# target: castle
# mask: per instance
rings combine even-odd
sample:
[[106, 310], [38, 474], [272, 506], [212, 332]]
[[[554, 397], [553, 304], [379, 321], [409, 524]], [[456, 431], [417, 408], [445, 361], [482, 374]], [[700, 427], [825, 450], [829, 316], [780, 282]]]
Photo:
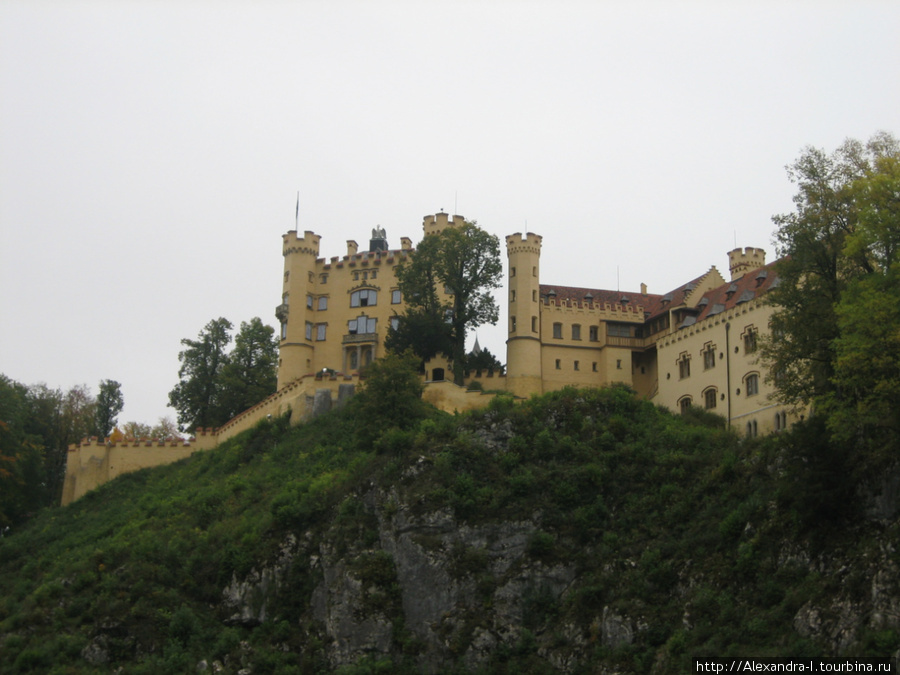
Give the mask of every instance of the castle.
[[[792, 417], [791, 410], [771, 399], [774, 385], [759, 362], [756, 348], [759, 337], [768, 333], [772, 306], [765, 303], [765, 293], [778, 282], [773, 264], [767, 264], [762, 248], [736, 249], [728, 253], [730, 278], [727, 282], [715, 267], [663, 295], [649, 294], [644, 284], [635, 293], [544, 284], [540, 277], [541, 235], [516, 233], [506, 237], [508, 264], [508, 328], [506, 373], [474, 374], [467, 379], [484, 379], [483, 390], [505, 391], [522, 398], [571, 386], [594, 387], [623, 382], [647, 398], [678, 413], [696, 405], [724, 416], [730, 425], [750, 436], [785, 429]], [[198, 430], [198, 436], [163, 457], [139, 447], [120, 448], [100, 438], [70, 447], [63, 500], [64, 505], [122, 472], [176, 460], [198, 449], [207, 449], [269, 417], [289, 413], [296, 422], [329, 409], [333, 401], [345, 399], [365, 365], [383, 354], [385, 339], [405, 307], [395, 267], [415, 252], [410, 237], [400, 237], [400, 248], [390, 248], [384, 228], [375, 227], [365, 251], [354, 239], [346, 242], [346, 255], [320, 258], [320, 236], [311, 231], [289, 231], [281, 237], [284, 268], [281, 298], [274, 312], [281, 326], [277, 393], [215, 430]], [[426, 363], [426, 400], [445, 411], [458, 411], [485, 406], [493, 396], [446, 381], [449, 365], [444, 358]], [[463, 216], [440, 213], [424, 217], [422, 233], [426, 236], [465, 223]]]

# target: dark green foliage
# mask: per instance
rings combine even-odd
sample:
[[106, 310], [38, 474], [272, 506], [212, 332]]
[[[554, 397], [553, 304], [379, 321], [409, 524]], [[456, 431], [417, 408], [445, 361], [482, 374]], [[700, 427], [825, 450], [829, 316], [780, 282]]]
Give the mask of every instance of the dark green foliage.
[[118, 415], [124, 407], [124, 399], [121, 389], [121, 384], [113, 380], [103, 380], [100, 384], [96, 402], [95, 419], [92, 433], [99, 438], [105, 438], [110, 435], [117, 422]]
[[[413, 419], [395, 419], [367, 445], [357, 431], [393, 412], [364, 401], [292, 429], [285, 418], [266, 422], [216, 449], [175, 464], [122, 476], [66, 508], [43, 512], [19, 531], [0, 540], [0, 673], [97, 673], [80, 655], [89, 644], [103, 644], [109, 655], [108, 670], [138, 673], [194, 673], [200, 660], [240, 663], [258, 673], [329, 673], [326, 632], [309, 611], [322, 572], [309, 572], [324, 547], [342, 557], [348, 574], [360, 584], [361, 614], [391, 623], [391, 654], [371, 656], [339, 671], [347, 673], [415, 673], [424, 645], [405, 619], [396, 561], [381, 545], [381, 528], [403, 508], [412, 516], [448, 507], [466, 529], [506, 521], [520, 528], [523, 556], [506, 571], [497, 569], [491, 543], [470, 545], [435, 534], [416, 534], [415, 543], [428, 553], [448, 558], [447, 574], [472, 588], [471, 602], [446, 635], [448, 652], [458, 658], [444, 672], [467, 673], [463, 659], [507, 584], [535, 571], [520, 593], [521, 620], [493, 650], [483, 673], [555, 673], [546, 651], [573, 649], [571, 626], [578, 632], [579, 655], [572, 672], [651, 672], [689, 672], [691, 656], [824, 656], [830, 645], [798, 635], [793, 617], [810, 600], [826, 606], [837, 592], [863, 603], [872, 583], [862, 566], [832, 580], [805, 562], [783, 559], [790, 546], [863, 551], [856, 526], [847, 529], [854, 500], [820, 465], [843, 461], [823, 426], [800, 425], [788, 435], [744, 441], [707, 419], [685, 420], [640, 399], [624, 386], [600, 390], [569, 389], [516, 404], [501, 396], [486, 410], [458, 417], [417, 408]], [[230, 626], [221, 604], [222, 588], [275, 559], [289, 534], [301, 542], [267, 620], [256, 626]], [[860, 655], [892, 654], [900, 641], [895, 626], [863, 630], [855, 648]], [[630, 617], [633, 642], [613, 648], [603, 643], [602, 620], [612, 615]], [[896, 525], [868, 534], [878, 547], [897, 545]], [[549, 570], [574, 569], [576, 580], [562, 591]], [[839, 496], [839, 509], [823, 500], [825, 493]], [[380, 503], [373, 494], [392, 494]]]

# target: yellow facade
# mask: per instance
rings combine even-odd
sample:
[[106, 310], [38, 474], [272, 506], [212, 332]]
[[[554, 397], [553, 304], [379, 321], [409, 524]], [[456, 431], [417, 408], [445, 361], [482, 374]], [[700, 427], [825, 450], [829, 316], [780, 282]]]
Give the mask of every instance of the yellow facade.
[[[281, 326], [280, 358], [278, 372], [278, 389], [300, 378], [325, 370], [356, 375], [368, 363], [384, 354], [384, 343], [392, 322], [405, 308], [395, 272], [396, 266], [413, 254], [411, 238], [401, 237], [399, 248], [390, 248], [384, 229], [374, 228], [367, 249], [361, 250], [356, 240], [347, 241], [347, 255], [328, 258], [319, 257], [319, 236], [307, 230], [301, 238], [295, 230], [283, 235], [284, 277], [281, 303], [275, 311]], [[443, 228], [462, 225], [463, 217], [440, 213], [424, 218], [423, 234], [439, 233]], [[446, 364], [436, 364], [434, 368], [446, 368]]]
[[542, 240], [539, 235], [517, 233], [506, 238], [509, 264], [509, 337], [507, 343], [507, 378], [509, 390], [519, 396], [544, 393], [568, 386], [600, 386], [623, 382], [644, 396], [678, 413], [693, 405], [723, 415], [733, 427], [752, 436], [785, 428], [795, 417], [786, 406], [774, 402], [772, 380], [759, 362], [758, 339], [769, 334], [769, 321], [773, 308], [765, 302], [765, 294], [776, 280], [774, 266], [766, 266], [764, 250], [755, 248], [737, 249], [728, 253], [731, 280], [727, 283], [716, 268], [664, 295], [649, 294], [643, 285], [638, 293], [541, 284], [539, 262]]

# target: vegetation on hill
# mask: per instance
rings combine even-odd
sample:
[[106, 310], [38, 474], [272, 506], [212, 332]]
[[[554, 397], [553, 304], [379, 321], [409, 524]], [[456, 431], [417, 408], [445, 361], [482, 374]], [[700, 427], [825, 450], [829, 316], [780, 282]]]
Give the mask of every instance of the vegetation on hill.
[[900, 646], [896, 609], [898, 524], [890, 508], [877, 523], [863, 518], [860, 491], [842, 481], [843, 458], [813, 421], [777, 438], [738, 439], [718, 419], [697, 410], [681, 418], [639, 399], [629, 389], [567, 390], [519, 403], [502, 396], [477, 414], [450, 416], [413, 403], [415, 377], [386, 400], [391, 363], [345, 408], [298, 428], [283, 419], [267, 422], [219, 447], [175, 464], [122, 476], [63, 509], [47, 510], [0, 543], [0, 673], [188, 673], [204, 667], [226, 673], [407, 673], [690, 672], [691, 656], [765, 656], [892, 655]]

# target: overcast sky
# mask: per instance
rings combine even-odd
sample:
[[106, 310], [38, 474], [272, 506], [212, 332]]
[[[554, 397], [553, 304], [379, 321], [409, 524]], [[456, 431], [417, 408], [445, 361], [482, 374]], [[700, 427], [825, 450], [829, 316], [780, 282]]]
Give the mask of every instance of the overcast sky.
[[[807, 144], [832, 150], [847, 137], [866, 139], [880, 129], [900, 134], [900, 3], [893, 1], [738, 2], [324, 2], [3, 0], [0, 4], [0, 372], [19, 382], [65, 388], [108, 378], [121, 381], [126, 405], [119, 422], [175, 417], [166, 395], [176, 383], [181, 338], [194, 338], [207, 322], [222, 315], [237, 325], [257, 315], [274, 327], [282, 276], [281, 235], [294, 227], [296, 194], [300, 193], [300, 229], [322, 234], [321, 256], [345, 255], [347, 238], [366, 244], [373, 226], [385, 227], [392, 248], [405, 236], [420, 240], [422, 216], [442, 210], [463, 215], [499, 237], [528, 230], [543, 235], [542, 282], [578, 286], [664, 293], [716, 266], [727, 276], [727, 251], [737, 246], [762, 246], [773, 256], [771, 215], [790, 211], [793, 189], [783, 170]], [[478, 330], [479, 341], [505, 361], [506, 293], [499, 292], [503, 313], [498, 327]]]

